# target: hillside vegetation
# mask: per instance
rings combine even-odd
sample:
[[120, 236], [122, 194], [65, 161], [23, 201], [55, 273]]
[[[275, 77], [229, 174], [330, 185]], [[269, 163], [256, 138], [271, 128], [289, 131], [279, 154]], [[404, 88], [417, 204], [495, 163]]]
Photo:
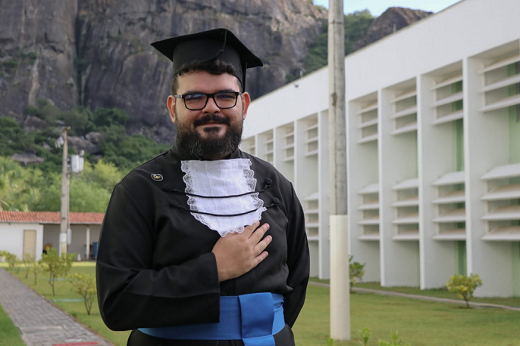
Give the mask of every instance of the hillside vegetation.
[[[344, 16], [345, 45], [345, 56], [355, 51], [354, 44], [358, 41], [365, 37], [370, 26], [375, 19], [367, 9], [362, 11], [357, 11]], [[304, 64], [304, 70], [303, 75], [306, 75], [328, 65], [328, 24], [326, 20], [322, 20], [322, 33], [310, 47], [308, 53], [303, 62]], [[293, 74], [287, 74], [287, 82], [291, 82], [300, 76]]]
[[[41, 120], [41, 129], [28, 131], [10, 117], [0, 117], [0, 210], [27, 211], [60, 211], [62, 148], [55, 148], [55, 141], [60, 136], [63, 125], [72, 126], [69, 135], [83, 138], [89, 134], [98, 134], [97, 153], [85, 153], [85, 168], [82, 173], [71, 175], [70, 192], [70, 210], [85, 212], [105, 212], [113, 186], [131, 169], [168, 149], [168, 145], [159, 144], [142, 135], [128, 135], [125, 128], [128, 116], [125, 112], [119, 109], [96, 108], [93, 112], [81, 106], [64, 112], [44, 101], [39, 101], [37, 107], [29, 107], [26, 113]], [[23, 167], [17, 162], [10, 158], [14, 153], [33, 153], [44, 159], [43, 163], [33, 164]], [[69, 154], [75, 154], [77, 150], [69, 145]]]

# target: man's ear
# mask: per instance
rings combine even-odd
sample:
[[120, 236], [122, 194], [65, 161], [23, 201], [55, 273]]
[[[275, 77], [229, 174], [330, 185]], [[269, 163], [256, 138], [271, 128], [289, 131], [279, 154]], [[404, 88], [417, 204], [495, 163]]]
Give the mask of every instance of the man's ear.
[[248, 108], [251, 102], [251, 100], [250, 95], [246, 92], [244, 92], [243, 94], [242, 92], [243, 110], [243, 118], [245, 121], [247, 114]]
[[167, 107], [170, 113], [170, 117], [173, 123], [177, 122], [176, 121], [175, 110], [176, 105], [175, 98], [171, 95], [170, 95], [167, 100]]

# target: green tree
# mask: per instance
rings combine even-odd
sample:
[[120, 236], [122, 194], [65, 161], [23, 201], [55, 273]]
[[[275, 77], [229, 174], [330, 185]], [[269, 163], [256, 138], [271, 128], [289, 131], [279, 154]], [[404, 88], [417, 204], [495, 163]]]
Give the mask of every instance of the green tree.
[[104, 134], [99, 145], [104, 154], [104, 161], [113, 163], [118, 167], [128, 170], [141, 164], [153, 157], [168, 149], [168, 145], [159, 144], [152, 141], [142, 135], [135, 135], [129, 136], [121, 125], [113, 125], [105, 129]]
[[374, 18], [369, 11], [366, 9], [361, 11], [356, 11], [352, 13], [345, 15], [344, 25], [345, 33], [345, 55], [351, 54], [354, 50], [354, 44], [365, 36], [370, 26], [374, 20]]
[[328, 64], [328, 34], [326, 30], [324, 31], [310, 47], [308, 53], [304, 59], [304, 74], [306, 75], [323, 67]]
[[[45, 173], [37, 167], [22, 167], [16, 162], [9, 158], [0, 157], [0, 210], [45, 211], [59, 211], [61, 203], [61, 174], [54, 172]], [[112, 163], [101, 160], [95, 165], [86, 162], [84, 171], [79, 175], [72, 175], [70, 182], [70, 211], [87, 212], [104, 212], [108, 204], [109, 198], [115, 184], [121, 180], [124, 174]]]
[[112, 162], [106, 162], [102, 159], [95, 164], [91, 164], [87, 162], [85, 162], [84, 170], [81, 174], [81, 179], [82, 179], [90, 184], [93, 184], [102, 188], [109, 192], [111, 192], [116, 184], [123, 178], [124, 174], [121, 170], [116, 167]]
[[28, 206], [29, 210], [34, 211], [60, 211], [61, 201], [61, 173], [51, 172], [42, 177], [40, 180], [34, 182], [35, 186], [38, 190], [39, 198], [34, 200], [30, 201]]
[[[367, 32], [374, 19], [374, 18], [367, 9], [362, 11], [358, 11], [345, 15], [344, 19], [345, 47], [345, 55], [351, 54], [354, 50], [354, 43], [363, 38]], [[328, 24], [325, 19], [322, 23], [322, 33], [310, 47], [307, 55], [304, 60], [304, 74], [306, 75], [328, 64]]]
[[66, 277], [72, 265], [73, 259], [78, 254], [74, 253], [70, 254], [66, 253], [62, 253], [60, 257], [55, 248], [51, 248], [47, 250], [47, 254], [43, 254], [40, 262], [43, 267], [43, 271], [49, 275], [49, 283], [52, 288], [53, 295], [55, 295], [55, 282], [57, 278], [62, 277]]
[[92, 120], [97, 127], [109, 127], [115, 125], [125, 126], [129, 118], [128, 114], [124, 110], [116, 108], [96, 108], [92, 114]]
[[10, 156], [18, 152], [23, 152], [28, 149], [35, 150], [34, 139], [34, 135], [30, 133], [28, 134], [25, 133], [21, 125], [17, 123], [14, 119], [7, 117], [0, 117], [0, 156]]
[[67, 125], [71, 127], [69, 134], [73, 136], [78, 136], [85, 135], [90, 132], [94, 130], [96, 126], [92, 121], [94, 117], [92, 113], [88, 108], [80, 107], [76, 107], [66, 112], [62, 113], [63, 120]]
[[474, 291], [483, 284], [483, 283], [478, 274], [471, 274], [470, 276], [462, 275], [453, 275], [450, 279], [446, 285], [449, 291], [455, 293], [466, 302], [467, 309], [469, 306], [469, 301], [473, 296]]
[[96, 296], [96, 283], [95, 276], [91, 274], [80, 274], [76, 273], [68, 277], [68, 281], [72, 284], [74, 291], [81, 296], [84, 300], [85, 307], [88, 315], [90, 315], [93, 303]]
[[7, 117], [0, 117], [0, 155], [9, 156], [15, 153], [15, 149], [19, 149], [16, 144], [16, 138], [23, 134], [23, 130], [21, 127], [14, 119]]
[[25, 195], [28, 193], [27, 177], [28, 178], [27, 170], [23, 169], [18, 163], [11, 159], [0, 156], [0, 210], [25, 211], [29, 210], [26, 201], [29, 197]]
[[111, 190], [107, 190], [97, 184], [86, 181], [83, 177], [73, 176], [70, 183], [70, 211], [79, 212], [105, 212], [111, 195]]

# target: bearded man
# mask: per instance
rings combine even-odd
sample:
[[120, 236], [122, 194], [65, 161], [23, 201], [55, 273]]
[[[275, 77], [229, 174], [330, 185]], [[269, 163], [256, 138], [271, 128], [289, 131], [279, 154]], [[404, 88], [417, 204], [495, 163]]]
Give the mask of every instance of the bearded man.
[[269, 164], [238, 149], [251, 98], [245, 90], [246, 68], [262, 66], [261, 60], [252, 53], [227, 29], [216, 29], [155, 42], [151, 44], [174, 63], [172, 92], [167, 101], [171, 119], [177, 126], [177, 137], [171, 149], [133, 170], [115, 187], [103, 222], [97, 261], [98, 300], [102, 317], [109, 328], [115, 330], [132, 330], [127, 345], [197, 345], [294, 346], [292, 327], [303, 305], [309, 274], [309, 255], [302, 209], [290, 182]]

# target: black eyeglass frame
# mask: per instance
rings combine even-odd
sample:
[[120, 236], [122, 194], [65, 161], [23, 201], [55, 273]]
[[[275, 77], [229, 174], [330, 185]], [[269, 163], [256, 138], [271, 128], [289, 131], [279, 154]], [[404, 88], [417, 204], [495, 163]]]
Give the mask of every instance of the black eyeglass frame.
[[[189, 93], [181, 95], [174, 95], [172, 96], [178, 99], [183, 99], [185, 107], [189, 110], [201, 110], [205, 108], [209, 99], [212, 98], [215, 103], [216, 106], [220, 109], [230, 109], [236, 106], [238, 98], [238, 96], [242, 94], [242, 92], [232, 91], [219, 91], [221, 92], [211, 93], [202, 93], [204, 92]], [[189, 95], [195, 95], [197, 94], [204, 95], [206, 96], [206, 100], [205, 105], [199, 108], [189, 108], [187, 104], [186, 103], [185, 97]], [[220, 107], [217, 101], [214, 96], [220, 94], [234, 94], [235, 96], [235, 102], [233, 106], [225, 107]]]

